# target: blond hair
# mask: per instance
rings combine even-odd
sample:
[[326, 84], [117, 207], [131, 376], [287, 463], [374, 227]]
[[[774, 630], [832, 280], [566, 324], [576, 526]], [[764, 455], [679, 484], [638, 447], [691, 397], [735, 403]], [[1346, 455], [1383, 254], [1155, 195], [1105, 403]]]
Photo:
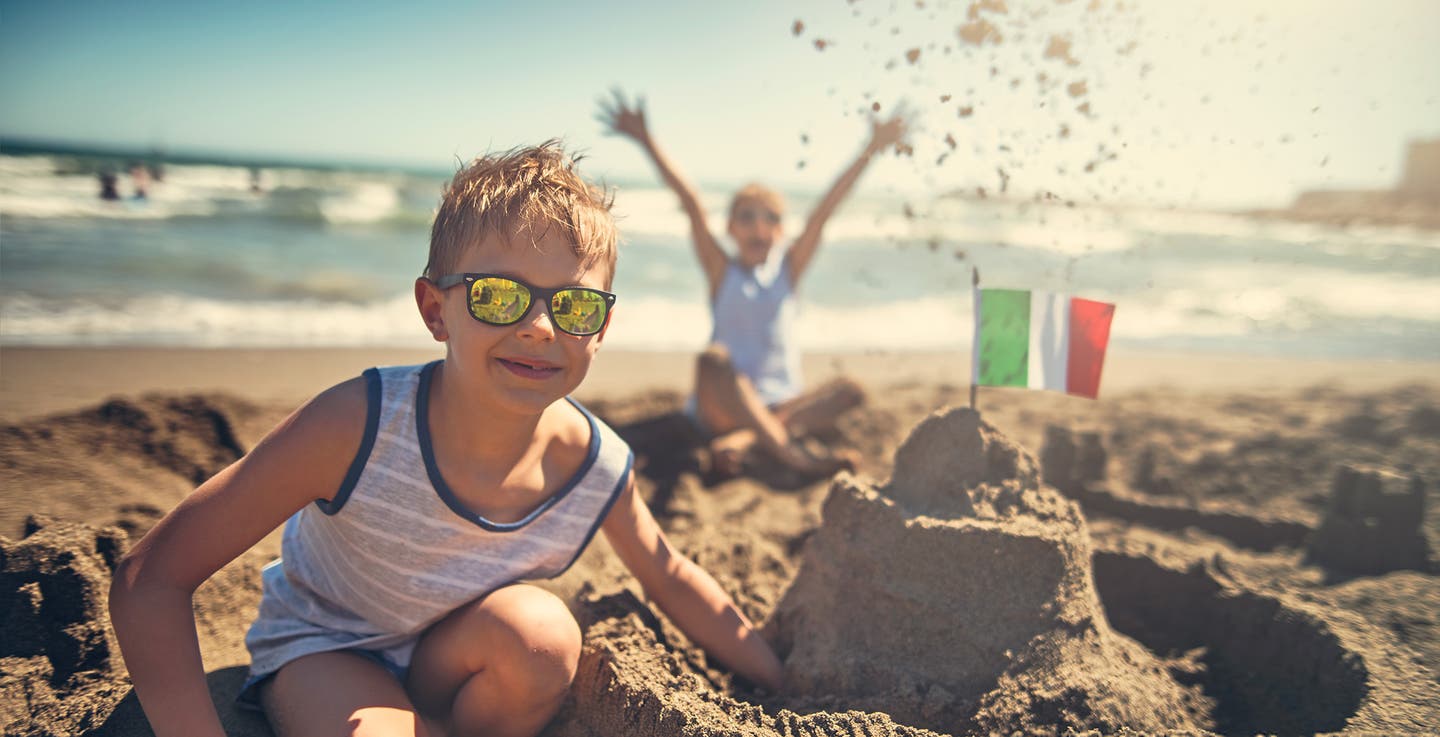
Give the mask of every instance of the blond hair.
[[614, 194], [585, 180], [575, 168], [581, 157], [566, 154], [559, 139], [551, 139], [541, 144], [479, 157], [457, 172], [444, 191], [432, 228], [429, 255], [424, 275], [431, 279], [453, 272], [465, 249], [495, 235], [508, 246], [518, 234], [527, 231], [538, 237], [551, 227], [561, 228], [584, 268], [604, 265], [607, 289], [613, 279], [617, 253], [617, 228], [610, 212]]
[[743, 186], [733, 195], [729, 209], [729, 218], [733, 220], [739, 207], [746, 202], [757, 202], [778, 215], [784, 215], [785, 205], [783, 197], [776, 191], [761, 184], [752, 182]]

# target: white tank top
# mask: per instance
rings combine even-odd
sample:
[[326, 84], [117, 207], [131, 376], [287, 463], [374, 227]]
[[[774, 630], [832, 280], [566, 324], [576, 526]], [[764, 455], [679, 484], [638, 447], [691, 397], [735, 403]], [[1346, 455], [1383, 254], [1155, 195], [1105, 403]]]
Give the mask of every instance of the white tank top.
[[628, 478], [632, 457], [626, 442], [572, 399], [591, 427], [588, 457], [567, 484], [523, 519], [513, 523], [494, 523], [463, 507], [441, 476], [435, 463], [427, 420], [428, 393], [436, 362], [420, 366], [390, 367], [366, 370], [370, 406], [363, 442], [340, 489], [331, 500], [308, 505], [286, 521], [280, 558], [262, 571], [263, 595], [258, 616], [245, 638], [252, 657], [251, 680], [274, 672], [290, 660], [312, 653], [354, 648], [380, 652], [398, 666], [406, 666], [422, 631], [458, 607], [513, 581], [558, 576], [576, 560], [598, 529]]
[[765, 268], [768, 264], [749, 271], [732, 261], [728, 264], [712, 306], [714, 326], [711, 341], [727, 348], [736, 369], [751, 380], [764, 404], [773, 405], [799, 395], [802, 390], [799, 349], [794, 339], [796, 303], [787, 260], [782, 258], [778, 267]]

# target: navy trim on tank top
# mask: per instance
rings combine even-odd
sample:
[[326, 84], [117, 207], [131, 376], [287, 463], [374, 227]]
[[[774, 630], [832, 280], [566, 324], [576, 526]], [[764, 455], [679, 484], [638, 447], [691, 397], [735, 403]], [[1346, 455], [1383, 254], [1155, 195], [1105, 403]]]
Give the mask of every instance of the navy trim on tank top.
[[439, 498], [457, 515], [491, 532], [511, 532], [523, 528], [561, 500], [584, 478], [598, 457], [600, 448], [600, 433], [596, 420], [591, 413], [573, 398], [565, 397], [587, 420], [590, 434], [587, 456], [577, 471], [562, 488], [519, 521], [508, 523], [493, 522], [467, 508], [458, 498], [440, 473], [434, 454], [428, 424], [428, 399], [433, 372], [443, 359], [436, 359], [422, 368], [416, 392], [416, 426], [421, 453], [431, 483]]
[[331, 500], [321, 499], [314, 501], [318, 508], [327, 515], [334, 515], [340, 511], [357, 485], [374, 445], [377, 435], [381, 411], [382, 395], [381, 377], [377, 368], [373, 367], [365, 370], [362, 374], [366, 381], [367, 409], [365, 431], [361, 444], [338, 490]]
[[608, 516], [612, 508], [625, 488], [629, 480], [634, 458], [634, 451], [628, 451], [625, 466], [618, 482], [575, 554], [567, 564], [556, 573], [546, 578], [554, 579], [568, 571], [583, 553]]

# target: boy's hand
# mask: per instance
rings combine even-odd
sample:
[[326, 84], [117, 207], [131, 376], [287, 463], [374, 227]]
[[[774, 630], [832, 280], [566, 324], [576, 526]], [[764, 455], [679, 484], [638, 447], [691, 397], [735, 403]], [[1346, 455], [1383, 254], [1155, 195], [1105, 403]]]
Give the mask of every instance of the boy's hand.
[[645, 103], [643, 97], [636, 97], [632, 103], [627, 101], [623, 91], [617, 88], [611, 90], [612, 99], [602, 97], [598, 100], [599, 110], [595, 117], [613, 133], [624, 135], [644, 144], [650, 138], [645, 117]]
[[872, 136], [870, 144], [871, 151], [878, 152], [890, 147], [900, 142], [904, 138], [906, 131], [906, 123], [903, 112], [897, 112], [894, 116], [883, 122], [877, 119], [872, 122]]

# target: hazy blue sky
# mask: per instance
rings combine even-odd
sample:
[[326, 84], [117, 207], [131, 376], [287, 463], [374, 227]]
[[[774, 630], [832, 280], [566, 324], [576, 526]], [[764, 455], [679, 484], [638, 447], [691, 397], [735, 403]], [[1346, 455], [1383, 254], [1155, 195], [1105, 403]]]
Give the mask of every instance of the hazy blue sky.
[[[914, 159], [881, 162], [866, 179], [867, 187], [927, 191], [1007, 185], [1020, 194], [1051, 191], [1064, 198], [1210, 204], [1285, 203], [1298, 188], [1387, 186], [1399, 176], [1406, 139], [1440, 134], [1440, 3], [1432, 0], [1219, 0], [1203, 3], [1155, 0], [1072, 2], [1010, 0], [1008, 14], [985, 13], [1000, 34], [999, 44], [964, 44], [957, 34], [970, 4], [830, 0], [608, 3], [36, 2], [0, 2], [0, 135], [443, 167], [481, 151], [560, 135], [590, 152], [589, 172], [623, 178], [653, 176], [636, 148], [602, 134], [592, 117], [595, 97], [616, 84], [647, 94], [655, 134], [693, 178], [725, 183], [754, 178], [796, 187], [822, 188], [854, 153], [867, 131], [861, 108], [907, 100], [915, 120]], [[1052, 37], [1068, 37], [1074, 64], [1045, 52]], [[1085, 90], [1074, 97], [1067, 86], [1084, 81]]]

